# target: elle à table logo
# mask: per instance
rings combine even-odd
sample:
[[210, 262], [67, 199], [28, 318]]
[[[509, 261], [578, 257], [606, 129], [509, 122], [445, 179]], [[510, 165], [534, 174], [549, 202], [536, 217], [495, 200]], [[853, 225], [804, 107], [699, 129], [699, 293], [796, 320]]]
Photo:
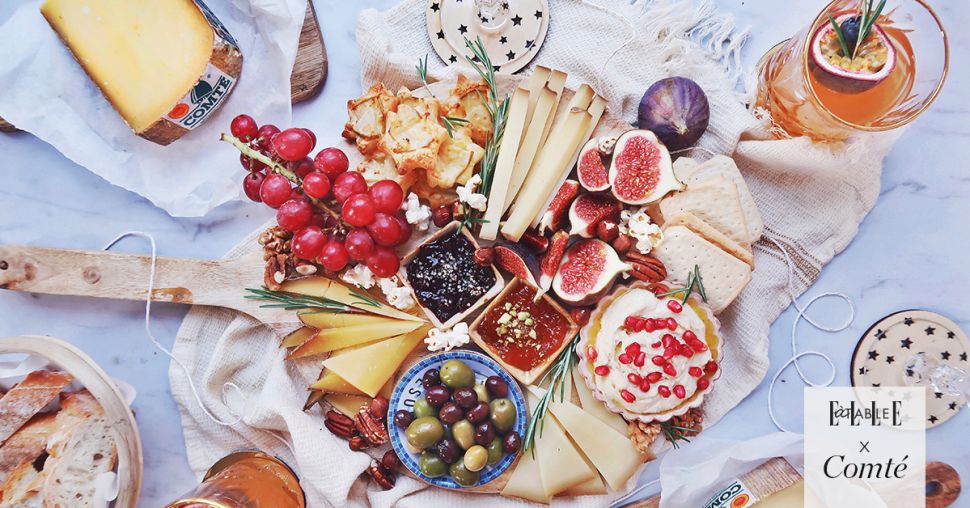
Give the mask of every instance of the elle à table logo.
[[877, 387], [873, 388], [828, 387], [806, 389], [804, 406], [806, 507], [845, 507], [861, 508], [893, 506], [920, 506], [925, 494], [925, 389], [908, 387]]

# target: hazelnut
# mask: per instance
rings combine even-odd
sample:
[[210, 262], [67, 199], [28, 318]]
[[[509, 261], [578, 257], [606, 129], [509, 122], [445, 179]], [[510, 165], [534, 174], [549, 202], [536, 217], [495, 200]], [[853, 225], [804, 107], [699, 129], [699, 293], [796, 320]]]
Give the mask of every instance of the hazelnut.
[[596, 236], [601, 240], [608, 243], [618, 239], [619, 237], [619, 230], [616, 222], [609, 220], [604, 220], [597, 224], [596, 229]]
[[389, 405], [388, 400], [381, 396], [376, 396], [369, 404], [369, 410], [370, 414], [376, 418], [380, 419], [384, 419], [386, 417]]
[[432, 221], [435, 226], [441, 228], [453, 221], [453, 214], [451, 206], [444, 205], [446, 206], [440, 206], [434, 209], [432, 213]]
[[628, 235], [620, 235], [611, 242], [611, 243], [615, 250], [620, 254], [624, 254], [630, 251], [633, 245], [633, 239]]
[[381, 465], [389, 471], [397, 471], [400, 465], [400, 460], [396, 454], [393, 449], [386, 451], [381, 460]]

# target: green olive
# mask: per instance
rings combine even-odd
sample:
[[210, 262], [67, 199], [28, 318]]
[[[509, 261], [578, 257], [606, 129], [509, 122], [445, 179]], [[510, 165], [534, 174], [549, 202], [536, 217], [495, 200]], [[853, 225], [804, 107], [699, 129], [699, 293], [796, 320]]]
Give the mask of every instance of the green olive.
[[479, 402], [484, 402], [488, 403], [491, 399], [490, 395], [487, 389], [484, 384], [475, 384], [473, 389], [477, 395]]
[[418, 465], [421, 472], [426, 476], [433, 478], [442, 476], [446, 474], [448, 470], [448, 466], [434, 451], [425, 451], [421, 453], [418, 461]]
[[502, 459], [503, 455], [503, 437], [496, 436], [488, 446], [487, 448], [488, 454], [488, 464], [492, 465], [498, 462]]
[[472, 387], [475, 383], [475, 376], [473, 371], [468, 365], [461, 361], [456, 359], [445, 361], [440, 370], [440, 381], [446, 386], [452, 389], [467, 387]]
[[449, 467], [449, 472], [453, 480], [461, 486], [469, 487], [477, 484], [480, 478], [480, 473], [477, 471], [471, 471], [467, 469], [462, 461], [457, 461]]
[[433, 446], [443, 437], [444, 431], [443, 427], [440, 421], [434, 417], [428, 416], [416, 419], [406, 428], [406, 439], [411, 446], [419, 450], [423, 450]]
[[467, 420], [463, 419], [455, 423], [452, 427], [452, 434], [454, 439], [465, 451], [475, 444], [474, 436], [475, 432], [474, 426]]
[[512, 429], [516, 421], [516, 410], [514, 404], [507, 398], [494, 399], [490, 404], [491, 420], [498, 430], [504, 433]]
[[412, 409], [414, 414], [415, 419], [431, 416], [434, 416], [438, 413], [426, 398], [422, 397], [415, 401]]
[[463, 459], [463, 464], [467, 470], [475, 472], [481, 471], [487, 463], [489, 454], [485, 447], [478, 445], [474, 445], [465, 452]]

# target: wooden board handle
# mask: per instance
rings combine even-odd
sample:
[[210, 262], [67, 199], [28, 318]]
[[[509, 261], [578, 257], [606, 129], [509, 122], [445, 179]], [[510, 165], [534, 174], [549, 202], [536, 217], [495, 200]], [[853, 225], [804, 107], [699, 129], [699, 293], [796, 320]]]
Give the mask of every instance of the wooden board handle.
[[[151, 260], [151, 256], [99, 251], [85, 251], [14, 245], [0, 245], [0, 288], [38, 293], [122, 299], [144, 301], [146, 297]], [[151, 297], [153, 301], [192, 304], [227, 306], [226, 291], [236, 286], [234, 299], [238, 299], [239, 271], [233, 262], [158, 257], [154, 289]]]

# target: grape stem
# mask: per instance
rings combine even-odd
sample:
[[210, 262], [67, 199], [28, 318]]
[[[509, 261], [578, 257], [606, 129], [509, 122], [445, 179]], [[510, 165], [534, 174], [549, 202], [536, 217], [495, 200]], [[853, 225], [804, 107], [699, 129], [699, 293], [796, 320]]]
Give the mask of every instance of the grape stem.
[[[283, 165], [259, 151], [253, 148], [239, 139], [229, 134], [222, 133], [220, 139], [231, 144], [244, 155], [249, 158], [260, 162], [264, 164], [274, 172], [283, 176], [293, 183], [298, 186], [302, 186], [302, 181], [298, 175], [288, 169]], [[333, 210], [322, 201], [318, 199], [306, 196], [311, 204], [328, 214], [339, 222], [342, 226], [346, 225], [343, 221], [341, 216]]]

